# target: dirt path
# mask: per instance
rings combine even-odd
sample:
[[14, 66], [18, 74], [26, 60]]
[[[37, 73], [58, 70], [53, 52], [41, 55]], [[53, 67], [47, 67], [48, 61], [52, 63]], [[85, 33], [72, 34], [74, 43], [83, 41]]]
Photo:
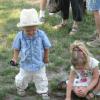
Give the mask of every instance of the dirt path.
[[[17, 94], [15, 90], [14, 92], [12, 92], [6, 95], [6, 96], [5, 100], [41, 100], [41, 98], [40, 98], [38, 94], [37, 96], [37, 94], [33, 92], [33, 95], [31, 91], [31, 95], [29, 90], [28, 92], [27, 90], [27, 95], [25, 97], [21, 97], [17, 96]], [[58, 79], [64, 79], [65, 81], [64, 76], [66, 76], [66, 73], [62, 70], [64, 69], [60, 69], [59, 72], [60, 73], [52, 72], [47, 72], [47, 74], [49, 81], [58, 77], [60, 78]], [[50, 96], [51, 100], [64, 100], [64, 97], [65, 93], [58, 91], [59, 92], [54, 92], [52, 95], [50, 92]]]
[[[29, 96], [21, 97], [14, 95], [9, 94], [5, 99], [6, 100], [43, 100], [38, 96]], [[50, 96], [51, 100], [64, 100], [64, 98], [62, 97], [56, 97], [52, 96], [51, 98]]]

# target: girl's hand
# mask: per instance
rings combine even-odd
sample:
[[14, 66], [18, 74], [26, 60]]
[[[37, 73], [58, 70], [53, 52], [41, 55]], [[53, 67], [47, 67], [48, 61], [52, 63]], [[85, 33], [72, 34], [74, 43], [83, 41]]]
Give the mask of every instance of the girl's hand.
[[78, 96], [80, 97], [80, 87], [75, 87], [74, 89], [74, 93]]
[[88, 91], [86, 87], [76, 87], [74, 90], [75, 94], [80, 97], [85, 97]]
[[80, 87], [80, 95], [82, 95], [82, 97], [86, 96], [88, 92], [87, 88], [85, 87]]

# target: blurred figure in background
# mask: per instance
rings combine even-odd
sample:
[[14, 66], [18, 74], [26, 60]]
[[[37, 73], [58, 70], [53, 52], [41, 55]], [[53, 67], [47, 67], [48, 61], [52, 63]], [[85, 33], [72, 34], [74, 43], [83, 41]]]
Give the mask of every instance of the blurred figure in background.
[[47, 3], [47, 0], [40, 0], [40, 12], [39, 17], [41, 22], [44, 22], [45, 20], [45, 11]]
[[87, 0], [87, 8], [88, 10], [93, 12], [94, 17], [96, 26], [96, 30], [94, 34], [92, 35], [90, 39], [92, 41], [88, 42], [87, 41], [87, 45], [91, 46], [92, 47], [100, 47], [100, 0]]
[[72, 28], [69, 34], [70, 35], [74, 35], [78, 30], [78, 26], [79, 22], [83, 21], [82, 20], [83, 12], [83, 0], [62, 0], [61, 3], [61, 8], [62, 22], [59, 24], [55, 26], [54, 25], [54, 29], [58, 29], [63, 27], [67, 25], [67, 21], [69, 17], [69, 12], [70, 4], [71, 4], [73, 19], [73, 23]]

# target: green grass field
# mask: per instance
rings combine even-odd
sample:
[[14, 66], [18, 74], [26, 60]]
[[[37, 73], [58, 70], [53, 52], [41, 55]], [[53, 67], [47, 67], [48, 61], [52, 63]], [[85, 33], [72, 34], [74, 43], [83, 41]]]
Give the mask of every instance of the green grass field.
[[[6, 98], [10, 95], [13, 95], [13, 100], [23, 100], [23, 99], [16, 95], [16, 90], [14, 84], [14, 78], [15, 76], [18, 72], [18, 67], [13, 67], [9, 65], [9, 61], [11, 60], [12, 56], [12, 51], [11, 47], [13, 39], [19, 29], [16, 26], [19, 20], [19, 15], [22, 8], [28, 8], [35, 7], [39, 12], [39, 8], [38, 4], [33, 4], [35, 3], [31, 1], [33, 0], [0, 0], [0, 100], [11, 100], [11, 99]], [[48, 37], [49, 37], [52, 44], [52, 48], [50, 50], [50, 63], [47, 69], [49, 80], [51, 90], [56, 89], [56, 84], [60, 78], [61, 77], [60, 74], [64, 72], [68, 72], [68, 71], [70, 67], [70, 63], [69, 46], [74, 40], [82, 40], [85, 42], [87, 42], [89, 38], [94, 31], [95, 29], [95, 25], [93, 17], [91, 14], [84, 15], [84, 18], [82, 23], [80, 23], [79, 32], [74, 36], [69, 36], [68, 34], [72, 24], [72, 17], [71, 15], [68, 21], [68, 25], [64, 28], [59, 30], [53, 30], [52, 26], [60, 22], [61, 18], [62, 17], [49, 16], [47, 10], [46, 14], [46, 18], [47, 22], [38, 28], [42, 29], [47, 32]], [[100, 62], [100, 48], [90, 48], [89, 46], [89, 49], [96, 59], [97, 58]], [[32, 95], [34, 91], [33, 92], [34, 88], [32, 87], [31, 86], [28, 90], [30, 96]], [[41, 99], [37, 99], [35, 100], [39, 100]], [[32, 1], [37, 1], [35, 0], [34, 0]], [[59, 100], [64, 100], [62, 99], [61, 99]], [[32, 100], [31, 98], [30, 100]], [[56, 100], [55, 98], [54, 100]]]

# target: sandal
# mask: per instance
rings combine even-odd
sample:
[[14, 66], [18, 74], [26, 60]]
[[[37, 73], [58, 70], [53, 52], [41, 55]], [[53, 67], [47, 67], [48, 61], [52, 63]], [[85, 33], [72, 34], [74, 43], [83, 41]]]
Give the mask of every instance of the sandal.
[[89, 40], [92, 41], [98, 38], [99, 36], [98, 37], [98, 32], [96, 31], [90, 36]]
[[69, 34], [70, 35], [75, 35], [76, 32], [78, 32], [78, 27], [72, 27], [72, 29]]
[[63, 23], [61, 23], [59, 24], [54, 26], [53, 29], [57, 29], [55, 30], [63, 28], [67, 25]]

